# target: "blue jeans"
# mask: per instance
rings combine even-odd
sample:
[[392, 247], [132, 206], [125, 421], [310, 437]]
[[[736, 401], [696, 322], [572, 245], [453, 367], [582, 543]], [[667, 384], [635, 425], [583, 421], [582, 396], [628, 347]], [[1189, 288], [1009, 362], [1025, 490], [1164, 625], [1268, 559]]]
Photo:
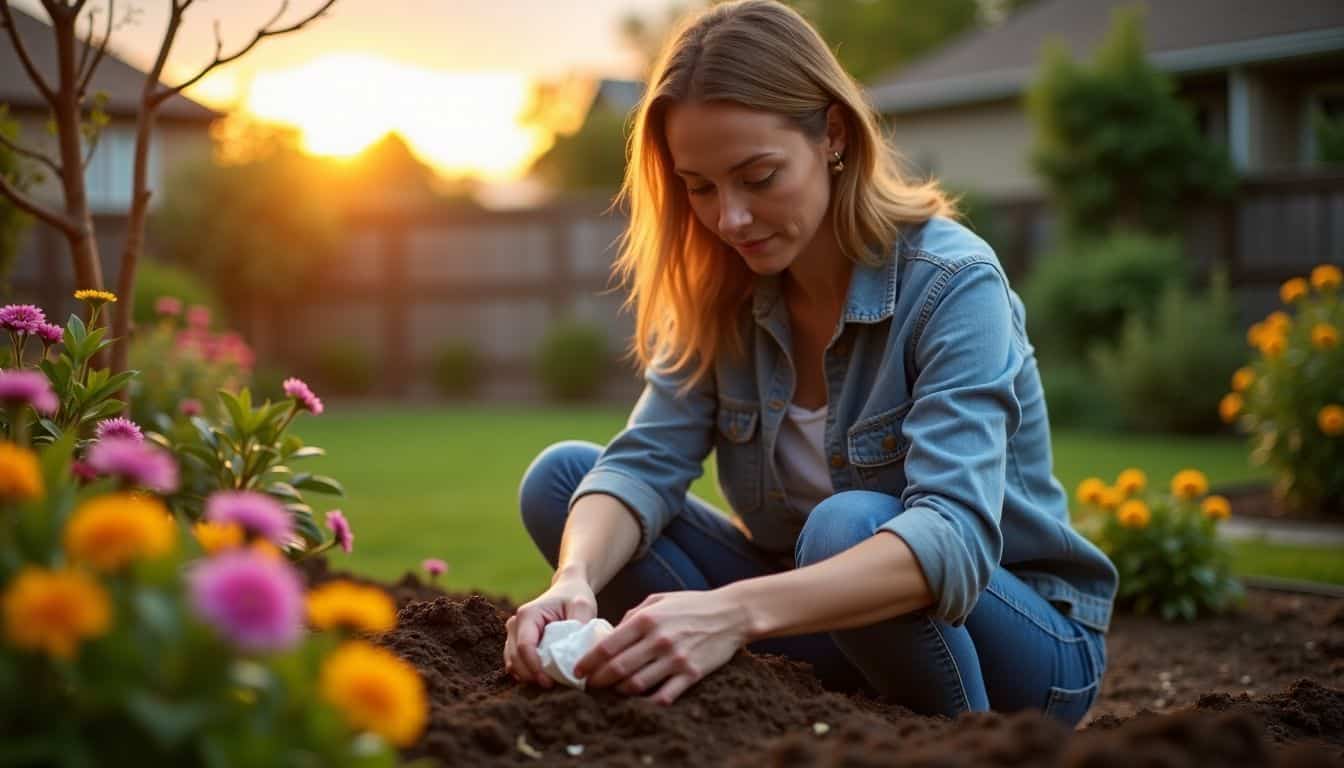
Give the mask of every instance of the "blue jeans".
[[[844, 631], [765, 639], [748, 645], [753, 652], [779, 654], [810, 664], [824, 685], [832, 690], [876, 694], [921, 714], [953, 716], [968, 711], [1037, 709], [1073, 727], [1081, 721], [1098, 694], [1106, 659], [1104, 635], [1069, 619], [1009, 571], [999, 567], [963, 626], [955, 627], [919, 612]], [[614, 623], [650, 594], [686, 590], [709, 590], [737, 581], [816, 563], [840, 553], [876, 534], [879, 525], [904, 512], [898, 497], [869, 491], [847, 491], [830, 496], [812, 510], [798, 539], [793, 562], [760, 549], [724, 515], [693, 495], [654, 543], [648, 554], [627, 564], [597, 596], [600, 615]], [[543, 556], [555, 568], [571, 494], [599, 458], [600, 445], [569, 440], [546, 448], [530, 465], [519, 488], [523, 523]]]

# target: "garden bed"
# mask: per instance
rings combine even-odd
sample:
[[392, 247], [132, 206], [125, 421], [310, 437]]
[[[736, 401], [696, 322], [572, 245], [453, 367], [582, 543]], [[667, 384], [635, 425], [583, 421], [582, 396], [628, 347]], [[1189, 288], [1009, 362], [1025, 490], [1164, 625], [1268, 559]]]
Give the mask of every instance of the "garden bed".
[[[1075, 734], [1035, 713], [966, 715], [956, 721], [924, 717], [873, 700], [823, 691], [805, 666], [774, 657], [741, 654], [667, 708], [605, 691], [542, 690], [517, 684], [502, 671], [503, 623], [513, 608], [505, 599], [445, 594], [409, 575], [395, 585], [384, 585], [401, 607], [397, 627], [382, 643], [418, 666], [433, 701], [429, 730], [406, 756], [430, 756], [447, 765], [799, 765], [822, 766], [915, 765], [1344, 765], [1344, 600], [1252, 590], [1243, 612], [1186, 626], [1130, 616], [1118, 616], [1109, 638], [1110, 663], [1104, 689], [1085, 727]], [[332, 578], [319, 563], [307, 570], [312, 582]]]
[[1227, 497], [1231, 505], [1232, 516], [1239, 518], [1298, 521], [1337, 525], [1344, 528], [1344, 510], [1322, 507], [1318, 508], [1294, 509], [1287, 506], [1274, 495], [1272, 485], [1263, 482], [1225, 486], [1214, 491]]

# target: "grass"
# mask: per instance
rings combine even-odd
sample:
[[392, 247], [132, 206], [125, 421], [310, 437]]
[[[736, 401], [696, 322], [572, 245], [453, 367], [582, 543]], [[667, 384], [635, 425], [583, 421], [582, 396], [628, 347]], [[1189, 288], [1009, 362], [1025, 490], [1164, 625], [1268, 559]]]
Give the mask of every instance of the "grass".
[[[627, 413], [623, 407], [532, 408], [507, 406], [413, 407], [368, 407], [342, 412], [339, 406], [321, 417], [300, 419], [295, 430], [308, 442], [326, 448], [330, 455], [311, 464], [345, 483], [348, 497], [336, 502], [350, 517], [357, 537], [354, 554], [334, 556], [334, 565], [382, 579], [395, 579], [427, 557], [441, 557], [451, 564], [444, 585], [455, 590], [477, 589], [525, 600], [548, 584], [549, 568], [535, 550], [517, 518], [517, 487], [526, 466], [545, 446], [565, 438], [605, 442], [623, 426]], [[1263, 474], [1248, 465], [1244, 444], [1238, 440], [1131, 435], [1105, 435], [1064, 432], [1055, 436], [1056, 474], [1069, 490], [1088, 474], [1110, 479], [1127, 466], [1139, 466], [1157, 484], [1188, 465], [1206, 471], [1214, 485], [1259, 479]], [[1236, 546], [1239, 572], [1344, 582], [1343, 552], [1246, 543]], [[706, 473], [691, 490], [722, 507], [710, 461]]]

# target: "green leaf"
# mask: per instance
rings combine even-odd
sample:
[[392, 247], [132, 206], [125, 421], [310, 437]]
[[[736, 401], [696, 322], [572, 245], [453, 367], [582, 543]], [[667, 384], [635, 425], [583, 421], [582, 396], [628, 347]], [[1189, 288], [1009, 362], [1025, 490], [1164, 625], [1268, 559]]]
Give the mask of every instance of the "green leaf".
[[323, 543], [324, 537], [313, 517], [311, 507], [304, 504], [291, 504], [287, 506], [293, 517], [296, 531], [304, 540], [308, 546], [314, 546]]
[[149, 691], [136, 690], [127, 697], [126, 706], [132, 717], [164, 747], [171, 749], [181, 744], [195, 731], [206, 723], [211, 710], [206, 702], [189, 702], [169, 701]]
[[238, 398], [224, 389], [220, 389], [217, 396], [224, 405], [233, 425], [238, 429], [241, 436], [249, 433], [247, 412], [251, 408], [245, 409]]
[[301, 479], [297, 474], [293, 480], [294, 486], [300, 489], [328, 495], [345, 496], [343, 487], [336, 479], [321, 475], [312, 475]]
[[91, 400], [101, 400], [111, 395], [119, 390], [130, 380], [138, 374], [138, 371], [129, 370], [112, 376], [105, 382], [92, 391], [89, 396]]
[[285, 482], [276, 481], [269, 484], [266, 488], [267, 493], [283, 501], [289, 501], [302, 502], [302, 496], [293, 486]]
[[325, 456], [327, 451], [317, 446], [303, 446], [292, 452], [287, 455], [287, 460], [302, 459]]

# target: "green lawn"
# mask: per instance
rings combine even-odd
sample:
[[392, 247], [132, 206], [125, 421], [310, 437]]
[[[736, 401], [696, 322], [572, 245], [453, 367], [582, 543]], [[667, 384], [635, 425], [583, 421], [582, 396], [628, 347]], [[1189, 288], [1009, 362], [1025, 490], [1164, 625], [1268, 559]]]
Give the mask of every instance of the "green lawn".
[[[372, 407], [345, 411], [338, 405], [319, 418], [301, 418], [295, 429], [307, 442], [325, 447], [330, 454], [312, 464], [345, 483], [348, 498], [340, 500], [357, 534], [353, 555], [335, 554], [333, 564], [383, 579], [396, 578], [426, 557], [440, 557], [451, 563], [446, 585], [453, 589], [476, 588], [526, 599], [545, 586], [550, 571], [520, 526], [516, 498], [519, 479], [532, 458], [548, 444], [570, 438], [603, 442], [623, 426], [627, 410], [617, 407], [534, 408], [510, 406], [413, 407]], [[1189, 465], [1206, 471], [1214, 485], [1255, 479], [1262, 474], [1247, 464], [1244, 444], [1234, 440], [1060, 433], [1055, 439], [1056, 473], [1069, 490], [1091, 473], [1111, 480], [1124, 467], [1139, 466], [1157, 483], [1165, 483], [1174, 472]], [[1319, 567], [1299, 574], [1300, 552], [1261, 545], [1244, 545], [1237, 552], [1258, 574], [1318, 577], [1344, 582], [1340, 568]], [[703, 497], [722, 504], [711, 476], [705, 476], [692, 489]]]

